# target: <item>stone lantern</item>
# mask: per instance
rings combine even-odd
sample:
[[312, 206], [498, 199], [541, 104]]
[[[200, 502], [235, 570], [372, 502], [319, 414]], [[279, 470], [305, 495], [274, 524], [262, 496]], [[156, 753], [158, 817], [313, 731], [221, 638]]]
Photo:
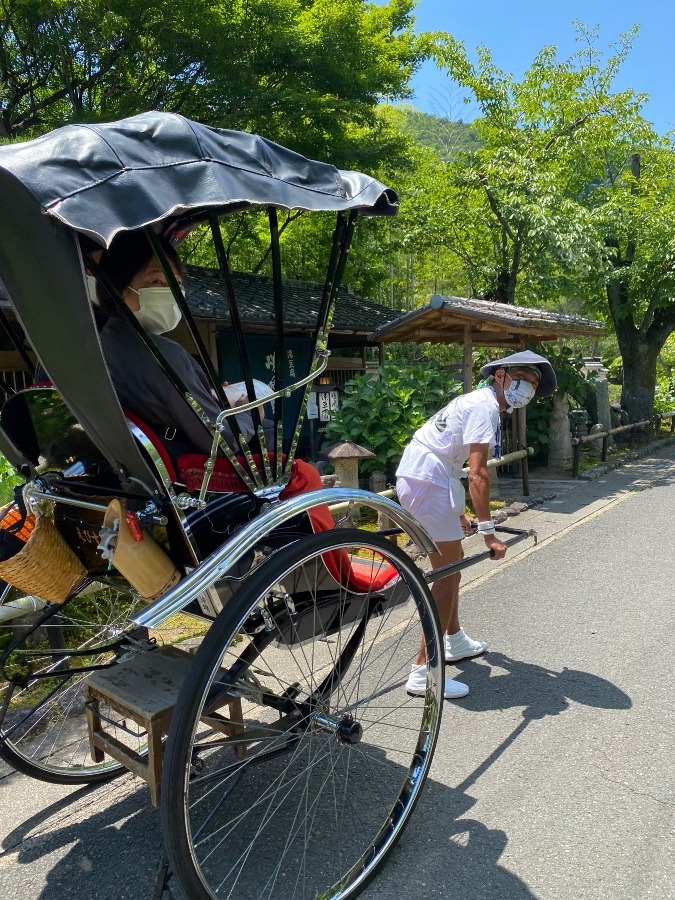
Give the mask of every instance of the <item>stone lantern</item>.
[[359, 488], [359, 481], [358, 467], [360, 459], [371, 459], [375, 457], [374, 453], [350, 441], [344, 441], [332, 445], [325, 455], [333, 465], [339, 482], [345, 487]]

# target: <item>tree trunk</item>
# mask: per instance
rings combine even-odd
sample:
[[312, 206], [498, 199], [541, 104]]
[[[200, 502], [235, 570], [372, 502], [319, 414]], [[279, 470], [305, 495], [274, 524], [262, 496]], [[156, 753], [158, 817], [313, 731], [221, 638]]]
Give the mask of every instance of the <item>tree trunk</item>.
[[628, 412], [630, 423], [651, 419], [656, 383], [656, 371], [657, 361], [663, 342], [655, 339], [653, 335], [641, 335], [637, 328], [617, 328], [617, 336], [623, 362], [623, 383], [621, 399], [621, 406]]
[[[628, 272], [635, 259], [638, 238], [630, 233], [622, 254], [617, 237], [608, 238], [606, 243], [611, 253], [611, 260], [615, 270], [615, 277], [607, 284], [607, 298], [623, 362], [623, 382], [621, 404], [628, 414], [630, 423], [651, 420], [656, 386], [656, 370], [658, 357], [668, 336], [675, 330], [675, 308], [672, 303], [664, 306], [650, 303], [640, 322], [635, 321], [640, 305], [634, 301], [645, 298], [632, 297]], [[640, 178], [640, 154], [636, 153], [630, 157], [630, 169], [634, 180], [631, 189], [631, 194], [636, 195]]]
[[668, 336], [673, 330], [675, 323], [670, 321], [671, 309], [662, 309], [656, 312], [649, 327], [636, 327], [632, 314], [626, 311], [630, 309], [628, 288], [625, 282], [616, 279], [607, 286], [607, 295], [623, 364], [623, 379], [621, 406], [627, 411], [630, 423], [651, 419], [656, 385], [656, 372], [658, 356]]
[[652, 417], [656, 380], [656, 360], [658, 356], [659, 350], [648, 346], [643, 342], [636, 342], [631, 352], [622, 351], [623, 363], [623, 386], [621, 398], [621, 406], [627, 410], [631, 422], [643, 421]]

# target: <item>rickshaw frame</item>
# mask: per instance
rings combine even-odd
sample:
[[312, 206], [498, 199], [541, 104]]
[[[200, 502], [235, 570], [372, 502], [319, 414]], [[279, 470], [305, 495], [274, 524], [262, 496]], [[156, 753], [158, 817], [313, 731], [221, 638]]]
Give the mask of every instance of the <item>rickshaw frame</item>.
[[[0, 192], [12, 214], [0, 220], [0, 272], [17, 317], [54, 389], [116, 475], [118, 486], [107, 495], [129, 500], [145, 528], [175, 522], [182, 544], [179, 583], [111, 630], [118, 650], [101, 668], [122, 666], [128, 654], [157, 652], [147, 635], [183, 609], [194, 613], [198, 602], [279, 531], [308, 519], [330, 503], [358, 503], [393, 521], [426, 554], [438, 548], [420, 523], [393, 501], [370, 492], [348, 488], [316, 489], [283, 499], [293, 474], [301, 425], [311, 384], [325, 364], [331, 316], [358, 215], [396, 215], [397, 195], [373, 178], [309, 160], [256, 136], [205, 127], [174, 114], [148, 113], [113, 124], [68, 126], [29, 143], [0, 147]], [[262, 796], [279, 811], [301, 777], [309, 793], [311, 771], [326, 760], [312, 747], [328, 747], [333, 774], [339, 759], [355, 759], [351, 782], [375, 793], [358, 816], [373, 816], [352, 848], [353, 829], [342, 830], [343, 809], [334, 808], [336, 835], [324, 821], [320, 843], [304, 838], [304, 879], [313, 883], [302, 896], [351, 898], [365, 886], [408, 821], [431, 764], [443, 701], [443, 646], [437, 615], [423, 574], [402, 550], [383, 538], [348, 529], [314, 533], [292, 530], [238, 582], [238, 588], [216, 613], [180, 691], [167, 741], [161, 813], [171, 862], [190, 897], [214, 898], [235, 890], [263, 825], [251, 825], [251, 842], [223, 876], [210, 870], [245, 830], [241, 812], [223, 825], [228, 841], [203, 830], [231, 804], [230, 795], [251, 770], [262, 771]], [[121, 408], [104, 357], [85, 280], [91, 272], [120, 316], [213, 437], [199, 489], [188, 492], [174, 482], [152, 442]], [[211, 421], [98, 266], [98, 255], [123, 231], [144, 231], [177, 302], [222, 411]], [[267, 446], [220, 223], [222, 215], [257, 207], [266, 208], [269, 226], [276, 343], [273, 446]], [[294, 384], [283, 384], [284, 312], [278, 209], [336, 213], [336, 221], [307, 372]], [[248, 402], [232, 411], [160, 241], [160, 236], [178, 243], [198, 223], [208, 224], [216, 251]], [[255, 515], [215, 549], [202, 554], [190, 517], [211, 508], [213, 471], [223, 456], [241, 481], [241, 491], [255, 499]], [[64, 473], [43, 471], [8, 430], [0, 427], [0, 450], [28, 482], [23, 496], [38, 513], [46, 507], [106, 509], [105, 501], [75, 492]], [[83, 657], [82, 649], [22, 650], [18, 675], [10, 675], [6, 648], [0, 658], [9, 686], [34, 684], [20, 667], [40, 654], [47, 662], [36, 678], [70, 691], [68, 657]], [[427, 656], [428, 686], [424, 696], [407, 699], [399, 675], [419, 647], [420, 634]], [[271, 710], [280, 717], [247, 730], [244, 717], [234, 729], [223, 718], [221, 705], [244, 699], [259, 719]], [[24, 760], [11, 746], [7, 752], [33, 774], [57, 781], [87, 780], [87, 773]], [[259, 465], [235, 418], [241, 411], [252, 413], [259, 449]], [[301, 391], [288, 435], [282, 429], [282, 405], [296, 389]], [[221, 778], [224, 785], [211, 812], [199, 821], [202, 783], [207, 801]], [[90, 574], [53, 616], [58, 622], [96, 576]], [[378, 764], [382, 783], [369, 788], [355, 764], [367, 756], [366, 776]], [[27, 363], [31, 358], [1, 309], [0, 322]], [[288, 846], [301, 839], [295, 826], [302, 804], [296, 807], [278, 866]], [[320, 859], [337, 845], [338, 862], [323, 875]], [[229, 418], [241, 452], [232, 449], [222, 435]], [[285, 668], [284, 650], [292, 664], [307, 671], [297, 683]], [[15, 689], [8, 686], [0, 717], [0, 731]], [[288, 761], [279, 774], [264, 775], [280, 757]], [[370, 574], [360, 580], [354, 574], [365, 557]], [[280, 873], [273, 867], [267, 878], [271, 896]], [[101, 780], [116, 773], [105, 766], [88, 780]], [[243, 806], [252, 811], [261, 803], [255, 791]], [[391, 697], [391, 712], [381, 712], [381, 697]], [[275, 778], [290, 786], [279, 800]], [[266, 654], [280, 670], [264, 672]], [[83, 664], [77, 674], [93, 672], [102, 666]], [[235, 754], [232, 764], [219, 762], [225, 752]], [[384, 740], [388, 728], [396, 728], [393, 741]], [[345, 781], [343, 805], [351, 809]], [[262, 682], [277, 680], [276, 692]], [[316, 811], [305, 826], [311, 833]]]

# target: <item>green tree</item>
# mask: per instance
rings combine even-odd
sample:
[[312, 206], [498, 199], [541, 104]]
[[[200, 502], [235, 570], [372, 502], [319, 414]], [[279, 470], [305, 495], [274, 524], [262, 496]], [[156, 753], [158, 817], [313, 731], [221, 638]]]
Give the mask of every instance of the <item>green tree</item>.
[[409, 80], [424, 55], [424, 41], [413, 32], [413, 0], [391, 0], [383, 5], [357, 0], [144, 0], [0, 0], [0, 137], [30, 137], [66, 123], [112, 120], [152, 108], [178, 112], [209, 124], [260, 133], [308, 156], [363, 168], [404, 149], [406, 141], [377, 114], [378, 102], [409, 97]]
[[447, 35], [437, 35], [437, 57], [452, 78], [478, 105], [481, 114], [474, 124], [477, 147], [445, 163], [435, 160], [436, 175], [428, 215], [431, 237], [461, 258], [474, 294], [487, 299], [534, 306], [574, 297], [613, 323], [624, 364], [622, 401], [633, 421], [650, 417], [658, 353], [675, 326], [673, 295], [673, 252], [675, 248], [673, 148], [669, 142], [659, 138], [640, 112], [645, 97], [630, 90], [617, 91], [613, 85], [637, 33], [637, 28], [622, 36], [614, 52], [606, 60], [597, 47], [598, 33], [578, 25], [579, 50], [566, 61], [558, 61], [554, 47], [541, 50], [520, 82], [494, 66], [488, 50], [479, 47], [477, 64], [473, 66], [463, 45]]
[[445, 165], [446, 202], [444, 211], [435, 206], [436, 234], [447, 232], [446, 244], [463, 260], [476, 296], [505, 303], [589, 293], [589, 275], [603, 269], [602, 245], [590, 223], [589, 212], [580, 200], [592, 182], [605, 174], [600, 161], [602, 150], [616, 141], [618, 127], [635, 132], [640, 101], [631, 91], [612, 93], [612, 82], [630, 48], [633, 33], [624, 36], [616, 53], [602, 70], [593, 48], [594, 36], [578, 26], [582, 48], [565, 62], [558, 61], [554, 47], [544, 47], [520, 81], [496, 68], [487, 49], [479, 47], [477, 65], [471, 63], [464, 45], [448, 35], [437, 36], [437, 57], [455, 83], [479, 106], [480, 114], [473, 126], [477, 138], [475, 148], [459, 155]]
[[633, 422], [650, 418], [654, 399], [659, 355], [675, 327], [675, 155], [673, 147], [654, 141], [643, 143], [641, 152], [632, 153], [628, 160], [617, 158], [613, 171], [608, 165], [605, 178], [589, 196], [589, 205], [593, 212], [598, 233], [604, 235], [611, 267], [605, 290], [607, 307], [614, 327], [621, 356], [623, 373], [621, 402]]

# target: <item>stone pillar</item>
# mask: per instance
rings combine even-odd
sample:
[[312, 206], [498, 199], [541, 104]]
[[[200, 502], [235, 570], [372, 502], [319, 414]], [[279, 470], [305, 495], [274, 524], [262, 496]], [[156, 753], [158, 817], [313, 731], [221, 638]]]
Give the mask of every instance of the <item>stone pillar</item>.
[[572, 460], [572, 449], [568, 399], [566, 394], [555, 394], [553, 400], [553, 407], [549, 421], [550, 435], [550, 443], [548, 461], [549, 468], [562, 472], [570, 468]]
[[[591, 454], [597, 458], [601, 458], [603, 441], [601, 440], [596, 440], [587, 445], [590, 449]], [[595, 423], [589, 430], [589, 435], [596, 434], [607, 430], [602, 423]]]
[[[607, 431], [612, 428], [612, 421], [610, 404], [609, 399], [609, 385], [606, 375], [607, 369], [602, 369], [596, 376], [595, 383], [598, 423], [603, 426], [602, 430]], [[612, 446], [612, 437], [610, 436], [608, 445]]]

